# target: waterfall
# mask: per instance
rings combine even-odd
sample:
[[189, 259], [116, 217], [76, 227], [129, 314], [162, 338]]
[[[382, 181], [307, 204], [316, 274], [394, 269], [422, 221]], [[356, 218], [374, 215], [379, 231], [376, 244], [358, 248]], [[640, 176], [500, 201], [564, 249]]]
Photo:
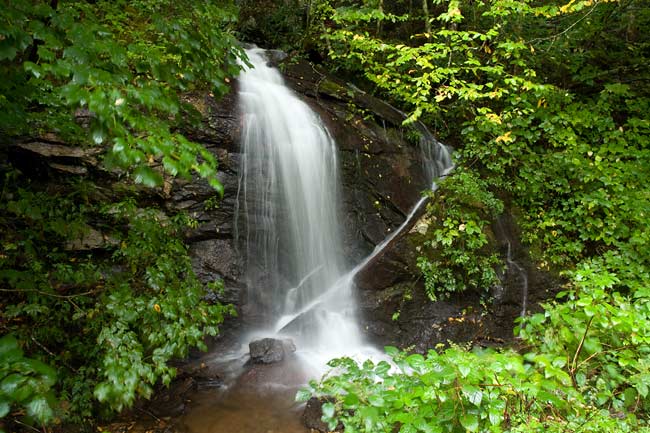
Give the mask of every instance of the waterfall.
[[[239, 97], [243, 123], [237, 218], [238, 236], [245, 249], [248, 270], [249, 304], [258, 306], [260, 316], [266, 319], [266, 333], [287, 335], [294, 339], [299, 349], [310, 351], [324, 361], [339, 356], [369, 353], [363, 342], [355, 315], [354, 280], [356, 273], [385, 249], [412, 221], [425, 202], [424, 198], [417, 203], [402, 226], [376, 248], [371, 255], [354, 268], [345, 263], [342, 253], [340, 197], [336, 145], [320, 118], [284, 84], [281, 74], [266, 61], [264, 49], [254, 48], [246, 51], [252, 67], [245, 67], [240, 77]], [[422, 157], [432, 180], [448, 173], [452, 166], [447, 149], [436, 141], [423, 124], [417, 123], [421, 138]]]
[[[253, 68], [246, 68], [241, 75], [239, 95], [243, 120], [241, 169], [239, 190], [240, 214], [238, 225], [245, 227], [239, 234], [246, 249], [245, 253], [249, 269], [250, 302], [262, 306], [262, 314], [270, 320], [293, 316], [308, 305], [313, 307], [290, 329], [285, 330], [303, 347], [349, 348], [359, 346], [361, 340], [354, 316], [355, 304], [350, 287], [340, 289], [337, 295], [312, 306], [312, 301], [341, 278], [346, 267], [342, 255], [342, 243], [339, 225], [341, 200], [339, 189], [336, 144], [318, 116], [285, 85], [279, 72], [268, 65], [262, 49], [255, 48], [246, 51]], [[283, 327], [269, 323], [274, 328]]]

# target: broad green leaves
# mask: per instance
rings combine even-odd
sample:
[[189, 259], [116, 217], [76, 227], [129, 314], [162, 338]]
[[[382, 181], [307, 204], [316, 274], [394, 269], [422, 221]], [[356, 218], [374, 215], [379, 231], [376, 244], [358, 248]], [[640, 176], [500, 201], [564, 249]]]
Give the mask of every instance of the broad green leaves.
[[400, 432], [432, 432], [501, 431], [499, 427], [514, 408], [514, 402], [519, 398], [526, 398], [528, 391], [521, 389], [526, 373], [522, 358], [513, 352], [497, 353], [486, 351], [471, 353], [453, 347], [440, 354], [431, 351], [425, 356], [394, 353], [393, 361], [401, 370], [380, 375], [375, 374], [372, 363], [366, 363], [361, 367], [348, 361], [334, 362], [332, 366], [346, 365], [346, 370], [339, 376], [330, 377], [318, 384], [312, 384], [312, 391], [317, 395], [336, 397], [336, 404], [328, 404], [324, 420], [335, 426], [337, 420], [343, 421], [346, 431], [372, 432], [387, 431], [398, 428]]
[[[36, 353], [44, 347], [57, 348], [48, 353], [59, 377], [62, 405], [68, 410], [56, 415], [78, 421], [96, 415], [98, 406], [119, 410], [132, 404], [137, 397], [149, 397], [156, 382], [169, 384], [176, 373], [169, 360], [186, 356], [190, 347], [205, 348], [203, 337], [217, 335], [219, 324], [235, 311], [230, 307], [204, 301], [205, 289], [219, 294], [221, 282], [217, 281], [206, 288], [195, 276], [181, 234], [184, 229], [194, 226], [194, 221], [183, 215], [169, 216], [154, 208], [138, 208], [133, 200], [102, 204], [96, 202], [94, 185], [74, 185], [69, 196], [51, 195], [6, 187], [14, 197], [0, 208], [0, 224], [21, 229], [5, 231], [1, 240], [0, 281], [8, 291], [2, 313], [10, 329]], [[35, 360], [23, 358], [15, 340], [1, 339], [0, 359], [7, 360], [9, 368], [0, 379], [0, 411], [5, 412], [14, 401], [41, 422], [52, 418], [50, 397], [42, 393], [54, 384], [54, 369]], [[102, 230], [97, 246], [104, 252], [101, 256], [69, 250], [71, 243], [91, 231], [97, 232]]]
[[38, 360], [25, 357], [15, 337], [11, 335], [6, 335], [0, 338], [0, 418], [7, 416], [12, 409], [24, 408], [28, 419], [40, 423], [45, 423], [51, 420], [54, 416], [55, 399], [51, 389], [57, 381], [56, 371], [50, 366]]
[[[569, 431], [579, 425], [587, 431], [649, 431], [644, 419], [648, 409], [650, 333], [650, 304], [637, 295], [635, 302], [609, 290], [604, 281], [590, 279], [583, 271], [575, 275], [578, 290], [563, 294], [568, 302], [545, 306], [545, 311], [525, 321], [520, 334], [533, 350], [522, 354], [513, 351], [467, 350], [453, 347], [440, 352], [431, 351], [426, 355], [400, 353], [394, 348], [385, 348], [393, 359], [394, 370], [378, 372], [371, 361], [360, 365], [349, 359], [334, 360], [330, 364], [338, 372], [301, 391], [300, 396], [303, 401], [312, 395], [329, 399], [323, 410], [323, 420], [333, 427], [340, 421], [349, 432], [399, 431], [404, 432], [518, 432]], [[580, 309], [580, 305], [595, 307], [599, 313], [591, 317]], [[628, 415], [611, 417], [609, 411]]]
[[[0, 85], [0, 109], [0, 127], [8, 135], [54, 133], [65, 141], [109, 148], [106, 161], [109, 166], [136, 169], [134, 179], [148, 186], [161, 185], [162, 177], [151, 170], [162, 159], [169, 160], [163, 166], [172, 175], [190, 176], [194, 172], [217, 186], [215, 158], [199, 145], [176, 132], [180, 124], [190, 118], [186, 114], [197, 110], [180, 98], [183, 93], [201, 91], [220, 97], [228, 90], [227, 81], [240, 70], [237, 61], [244, 53], [227, 29], [234, 18], [233, 6], [229, 2], [219, 5], [208, 2], [197, 3], [186, 1], [144, 1], [133, 3], [121, 0], [92, 2], [58, 2], [54, 8], [46, 1], [28, 2], [10, 1], [0, 12], [0, 20], [3, 24], [0, 42], [0, 70], [6, 78]], [[85, 117], [87, 122], [79, 122], [79, 116]], [[176, 162], [172, 167], [169, 163], [170, 157]]]

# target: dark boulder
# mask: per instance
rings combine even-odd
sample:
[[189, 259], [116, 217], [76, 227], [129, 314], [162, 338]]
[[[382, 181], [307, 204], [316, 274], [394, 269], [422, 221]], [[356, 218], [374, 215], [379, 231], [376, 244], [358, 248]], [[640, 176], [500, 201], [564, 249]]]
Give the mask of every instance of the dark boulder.
[[254, 341], [249, 344], [250, 358], [252, 363], [263, 364], [268, 364], [282, 361], [288, 354], [295, 352], [296, 348], [292, 340], [288, 339], [278, 340], [280, 339], [267, 338]]

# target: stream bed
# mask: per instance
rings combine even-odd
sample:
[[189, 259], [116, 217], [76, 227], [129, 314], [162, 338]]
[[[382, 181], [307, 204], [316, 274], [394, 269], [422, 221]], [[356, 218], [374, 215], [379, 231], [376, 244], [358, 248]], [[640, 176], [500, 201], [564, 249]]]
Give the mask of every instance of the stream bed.
[[308, 429], [301, 423], [301, 415], [304, 405], [295, 402], [294, 398], [297, 388], [282, 387], [277, 387], [261, 392], [244, 389], [235, 389], [224, 391], [207, 390], [198, 392], [188, 406], [187, 411], [179, 421], [179, 426], [185, 433], [310, 433]]

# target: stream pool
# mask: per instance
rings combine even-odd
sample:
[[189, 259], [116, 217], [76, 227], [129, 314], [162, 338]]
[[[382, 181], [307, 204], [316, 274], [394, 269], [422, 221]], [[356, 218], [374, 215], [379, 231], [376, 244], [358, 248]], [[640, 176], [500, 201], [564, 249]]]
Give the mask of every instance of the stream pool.
[[180, 420], [183, 430], [189, 433], [310, 433], [308, 429], [301, 423], [301, 414], [304, 406], [293, 401], [297, 388], [275, 388], [262, 392], [244, 389], [234, 389], [226, 391], [216, 392], [212, 390], [201, 391], [195, 395], [186, 413]]

